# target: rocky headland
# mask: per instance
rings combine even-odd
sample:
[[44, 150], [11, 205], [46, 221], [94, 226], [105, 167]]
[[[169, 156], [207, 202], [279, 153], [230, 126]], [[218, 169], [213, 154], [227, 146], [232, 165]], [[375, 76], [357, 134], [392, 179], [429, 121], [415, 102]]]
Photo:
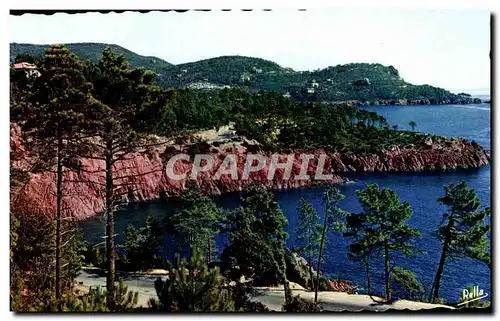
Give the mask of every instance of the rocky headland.
[[[125, 160], [117, 162], [114, 168], [114, 177], [123, 177], [116, 180], [116, 192], [123, 196], [123, 201], [138, 202], [180, 195], [190, 181], [195, 181], [206, 194], [214, 195], [242, 191], [251, 182], [260, 182], [273, 189], [287, 189], [305, 187], [317, 184], [333, 184], [345, 182], [345, 175], [349, 173], [370, 172], [424, 172], [479, 168], [488, 164], [491, 157], [479, 144], [462, 139], [429, 138], [420, 146], [396, 147], [373, 154], [360, 155], [352, 153], [331, 152], [323, 149], [291, 150], [279, 154], [279, 161], [284, 162], [293, 154], [293, 164], [290, 176], [286, 178], [284, 169], [277, 169], [272, 179], [268, 179], [269, 161], [262, 169], [250, 173], [246, 179], [243, 174], [247, 155], [257, 153], [270, 158], [273, 154], [264, 152], [246, 143], [228, 141], [221, 144], [205, 144], [204, 150], [196, 151], [213, 156], [215, 165], [208, 171], [198, 173], [194, 180], [190, 177], [192, 162], [179, 160], [174, 163], [173, 170], [175, 174], [188, 173], [185, 179], [173, 180], [166, 173], [166, 165], [171, 157], [182, 153], [194, 156], [194, 152], [189, 146], [166, 143], [148, 154], [130, 154]], [[64, 176], [64, 191], [63, 206], [66, 215], [81, 221], [99, 214], [104, 208], [104, 187], [105, 177], [103, 161], [85, 158], [79, 160], [85, 171], [66, 170]], [[56, 186], [55, 173], [47, 171], [30, 175], [27, 183], [13, 189], [11, 193], [11, 205], [14, 210], [41, 213], [54, 218], [56, 206], [55, 190]], [[20, 131], [18, 126], [12, 124], [10, 141], [12, 167], [18, 169], [27, 169], [29, 161], [29, 157], [18, 139]], [[214, 175], [219, 169], [228, 155], [234, 155], [237, 169], [237, 178], [227, 174], [221, 175], [219, 179], [214, 179]], [[307, 179], [300, 178], [302, 163], [301, 154], [313, 155], [307, 166]], [[320, 157], [325, 158], [322, 174], [332, 174], [328, 179], [315, 179]]]

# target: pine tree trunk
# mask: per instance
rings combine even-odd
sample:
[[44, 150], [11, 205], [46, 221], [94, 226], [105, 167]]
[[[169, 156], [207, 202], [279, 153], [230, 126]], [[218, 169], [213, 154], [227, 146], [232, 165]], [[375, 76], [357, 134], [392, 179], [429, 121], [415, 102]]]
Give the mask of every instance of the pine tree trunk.
[[443, 272], [447, 254], [449, 246], [450, 240], [447, 238], [444, 243], [442, 252], [438, 268], [433, 285], [433, 291], [431, 291], [431, 295], [430, 300], [431, 303], [436, 301], [435, 300], [440, 297], [439, 296], [440, 285]]
[[62, 249], [61, 226], [62, 199], [62, 183], [63, 169], [61, 156], [62, 142], [62, 138], [59, 134], [57, 145], [57, 184], [56, 189], [57, 199], [56, 228], [56, 246], [55, 269], [55, 295], [57, 301], [61, 298], [62, 287], [61, 284], [61, 269]]
[[106, 236], [107, 260], [108, 268], [106, 281], [107, 295], [107, 303], [110, 311], [114, 311], [115, 305], [115, 257], [114, 230], [115, 226], [113, 208], [113, 194], [112, 157], [111, 155], [112, 145], [109, 140], [107, 143], [106, 168], [106, 179], [105, 198], [106, 232]]
[[384, 254], [385, 260], [385, 279], [386, 297], [386, 301], [390, 301], [391, 299], [390, 279], [390, 275], [389, 256], [389, 250], [387, 242], [387, 240], [385, 240], [384, 248], [385, 252]]
[[365, 266], [366, 271], [367, 283], [368, 291], [368, 295], [371, 296], [371, 277], [369, 264], [367, 259], [366, 254], [363, 254], [363, 262]]
[[321, 263], [322, 259], [324, 246], [325, 244], [326, 232], [328, 224], [328, 211], [325, 212], [325, 217], [323, 226], [322, 233], [319, 250], [318, 259], [317, 269], [316, 273], [315, 292], [315, 303], [319, 302], [318, 301], [319, 280], [320, 271], [321, 267]]
[[289, 289], [289, 284], [285, 277], [284, 285], [285, 297], [285, 303], [287, 306], [290, 302], [292, 293], [291, 292]]
[[212, 238], [209, 237], [208, 240], [207, 257], [207, 264], [210, 264], [212, 261]]
[[315, 287], [314, 284], [315, 284], [314, 280], [314, 276], [312, 268], [312, 257], [310, 254], [308, 257], [308, 265], [309, 269], [310, 283], [311, 290], [315, 291]]
[[446, 235], [444, 240], [443, 247], [439, 264], [431, 291], [429, 300], [432, 304], [439, 296], [440, 285], [446, 259], [451, 241], [451, 234], [450, 236], [451, 229], [454, 225], [454, 220], [452, 216], [450, 216], [449, 221], [446, 227], [446, 232], [445, 230]]
[[291, 296], [290, 298], [291, 292], [289, 292], [289, 283], [286, 274], [286, 263], [284, 251], [281, 253], [283, 253], [281, 257], [282, 269], [282, 277], [285, 295], [285, 303], [287, 306], [290, 302]]

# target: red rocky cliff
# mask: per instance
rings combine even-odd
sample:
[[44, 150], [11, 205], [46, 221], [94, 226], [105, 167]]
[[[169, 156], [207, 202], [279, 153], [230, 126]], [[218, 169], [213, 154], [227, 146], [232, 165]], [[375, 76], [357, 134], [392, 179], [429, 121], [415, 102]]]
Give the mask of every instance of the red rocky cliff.
[[[243, 179], [243, 172], [248, 151], [243, 145], [228, 144], [217, 147], [213, 146], [206, 152], [214, 157], [215, 163], [211, 171], [198, 173], [196, 181], [207, 194], [215, 195], [243, 190], [247, 184], [258, 181], [273, 189], [285, 189], [309, 186], [315, 183], [340, 183], [344, 181], [341, 174], [349, 172], [405, 171], [438, 171], [456, 169], [476, 168], [487, 165], [490, 158], [479, 145], [463, 140], [429, 141], [423, 149], [397, 148], [383, 152], [378, 155], [363, 155], [329, 153], [319, 149], [294, 151], [294, 160], [290, 178], [284, 179], [284, 169], [277, 169], [273, 178], [268, 181], [269, 161], [262, 170], [250, 173], [249, 179]], [[189, 178], [193, 156], [191, 162], [177, 161], [172, 169], [175, 174], [187, 173], [188, 179], [173, 180], [166, 175], [165, 166], [172, 155], [186, 152], [181, 146], [170, 146], [162, 151], [158, 150], [148, 155], [129, 155], [126, 160], [118, 162], [115, 167], [115, 177], [128, 177], [117, 180], [117, 192], [122, 196], [124, 201], [145, 201], [163, 197], [178, 195], [184, 190]], [[104, 202], [104, 164], [101, 160], [81, 159], [85, 172], [66, 171], [64, 175], [64, 196], [63, 203], [64, 215], [73, 217], [80, 220], [95, 216], [103, 210]], [[31, 175], [28, 184], [17, 188], [11, 192], [11, 205], [16, 211], [39, 212], [51, 217], [55, 217], [55, 173], [45, 172]], [[323, 170], [324, 174], [335, 173], [327, 180], [296, 179], [302, 167], [301, 153], [314, 155], [314, 159], [310, 161], [307, 167], [307, 174], [314, 178], [317, 168], [318, 160], [321, 154], [327, 155]], [[22, 148], [17, 139], [20, 130], [14, 125], [11, 130], [11, 150], [18, 158], [12, 158], [12, 166], [19, 168], [27, 167]], [[237, 180], [227, 174], [220, 175], [220, 179], [213, 179], [227, 155], [235, 155], [237, 167]], [[287, 155], [282, 154], [279, 161], [285, 163]]]

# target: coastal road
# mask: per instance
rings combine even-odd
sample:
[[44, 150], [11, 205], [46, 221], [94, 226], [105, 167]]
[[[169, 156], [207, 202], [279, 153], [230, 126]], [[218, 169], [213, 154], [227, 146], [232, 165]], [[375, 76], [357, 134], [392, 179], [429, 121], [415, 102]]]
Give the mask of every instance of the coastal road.
[[[324, 310], [331, 311], [359, 311], [363, 310], [378, 311], [385, 311], [389, 309], [394, 309], [398, 310], [405, 309], [416, 310], [425, 309], [442, 308], [455, 309], [449, 306], [403, 300], [399, 300], [391, 304], [380, 304], [375, 302], [367, 295], [353, 294], [349, 294], [341, 292], [325, 292], [318, 292], [319, 300]], [[157, 298], [154, 286], [154, 281], [159, 277], [164, 277], [164, 275], [149, 275], [125, 273], [117, 273], [119, 279], [124, 281], [130, 291], [138, 292], [138, 305], [147, 307], [150, 298]], [[271, 310], [276, 311], [281, 311], [281, 308], [284, 303], [284, 293], [283, 288], [273, 287], [258, 287], [256, 296], [252, 299], [261, 302]], [[89, 287], [106, 287], [106, 279], [104, 274], [98, 269], [86, 269], [82, 270], [76, 280], [79, 284]], [[312, 301], [314, 300], [314, 293], [303, 289], [296, 288], [292, 290], [293, 294]], [[379, 297], [374, 299], [381, 300]]]
[[[157, 299], [156, 291], [154, 288], [154, 283], [157, 278], [163, 276], [159, 275], [151, 275], [129, 274], [123, 274], [117, 273], [118, 279], [124, 281], [130, 291], [138, 292], [138, 306], [147, 307], [149, 299], [151, 298]], [[95, 288], [97, 287], [106, 288], [106, 276], [98, 269], [83, 269], [77, 277], [76, 282], [85, 286]]]
[[[449, 306], [403, 300], [399, 300], [390, 304], [381, 304], [374, 301], [367, 295], [353, 294], [349, 294], [342, 292], [326, 292], [318, 292], [318, 300], [325, 311], [339, 312], [344, 311], [358, 312], [364, 310], [382, 312], [390, 309], [399, 310], [407, 309], [412, 310], [429, 309], [440, 308], [455, 309]], [[266, 288], [261, 291], [254, 299], [263, 303], [271, 310], [276, 311], [281, 311], [281, 308], [284, 303], [284, 292], [282, 288]], [[302, 290], [293, 290], [293, 295], [297, 295], [307, 300], [314, 301], [314, 292]], [[383, 299], [375, 297], [375, 298], [378, 301]]]

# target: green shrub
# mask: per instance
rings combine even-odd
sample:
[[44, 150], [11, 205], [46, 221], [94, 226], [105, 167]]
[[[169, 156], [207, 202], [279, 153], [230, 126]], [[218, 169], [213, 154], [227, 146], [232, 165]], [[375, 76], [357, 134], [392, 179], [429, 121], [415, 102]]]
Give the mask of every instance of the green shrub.
[[391, 275], [391, 287], [393, 290], [394, 295], [399, 296], [406, 299], [416, 299], [424, 297], [425, 291], [423, 285], [419, 282], [414, 273], [410, 271], [400, 267], [393, 267]]
[[[34, 311], [49, 312], [110, 312], [110, 310], [106, 303], [107, 299], [107, 292], [98, 288], [90, 288], [89, 293], [81, 297], [78, 297], [73, 294], [68, 295], [60, 300], [53, 299], [46, 303], [40, 305], [34, 308]], [[113, 312], [130, 312], [134, 310], [134, 308], [138, 301], [138, 293], [129, 291], [126, 285], [121, 281], [115, 291], [115, 301], [116, 305]]]
[[209, 269], [202, 257], [197, 250], [193, 250], [191, 258], [188, 261], [184, 259], [177, 261], [177, 267], [174, 267], [169, 261], [168, 274], [166, 280], [157, 279], [155, 283], [155, 288], [157, 293], [158, 299], [151, 299], [149, 304], [153, 311], [170, 312], [223, 312], [235, 310], [234, 301], [228, 291], [222, 288], [222, 284], [223, 280], [218, 268]]
[[124, 232], [125, 241], [117, 247], [125, 252], [121, 256], [120, 268], [131, 271], [140, 271], [152, 268], [164, 268], [163, 255], [164, 251], [162, 241], [163, 241], [164, 231], [159, 221], [149, 216], [148, 216], [145, 226], [135, 227], [130, 224], [127, 227]]
[[299, 295], [294, 296], [293, 297], [291, 289], [288, 293], [289, 301], [289, 302], [284, 304], [283, 307], [283, 311], [288, 312], [321, 312], [321, 308], [320, 308], [319, 304], [316, 303], [312, 301], [301, 298]]

